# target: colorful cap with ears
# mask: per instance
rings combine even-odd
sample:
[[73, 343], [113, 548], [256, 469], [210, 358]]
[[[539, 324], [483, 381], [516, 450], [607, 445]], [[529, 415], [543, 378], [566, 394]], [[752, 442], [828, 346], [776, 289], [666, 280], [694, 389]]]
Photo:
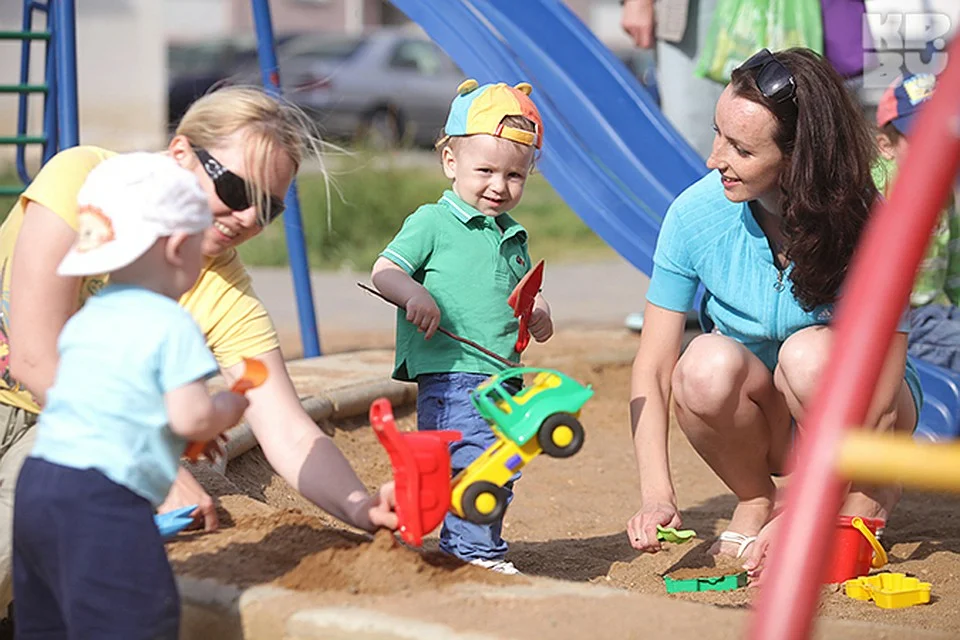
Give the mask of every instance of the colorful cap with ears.
[[[452, 102], [444, 130], [446, 136], [466, 136], [478, 134], [485, 134], [503, 138], [522, 144], [541, 148], [543, 140], [543, 126], [541, 117], [530, 96], [532, 89], [530, 84], [520, 83], [513, 87], [503, 83], [480, 85], [475, 79], [469, 79], [460, 84], [457, 90], [457, 95]], [[523, 116], [535, 124], [535, 133], [504, 125], [503, 120], [508, 116]]]

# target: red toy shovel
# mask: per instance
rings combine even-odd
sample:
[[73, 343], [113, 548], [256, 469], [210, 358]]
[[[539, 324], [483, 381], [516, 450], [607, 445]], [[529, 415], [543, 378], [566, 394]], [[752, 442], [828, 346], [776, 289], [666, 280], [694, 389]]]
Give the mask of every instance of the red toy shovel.
[[459, 431], [438, 431], [406, 433], [397, 431], [390, 401], [385, 398], [379, 398], [372, 403], [369, 413], [371, 424], [378, 438], [388, 453], [394, 473], [397, 518], [402, 539], [413, 546], [421, 546], [423, 535], [428, 534], [439, 525], [450, 506], [451, 464], [448, 443], [462, 439]]
[[536, 298], [542, 285], [544, 263], [541, 259], [533, 269], [522, 278], [508, 298], [508, 303], [514, 311], [514, 316], [519, 318], [519, 328], [518, 337], [515, 348], [518, 353], [522, 353], [529, 343], [530, 337], [528, 329], [529, 320], [535, 305]]

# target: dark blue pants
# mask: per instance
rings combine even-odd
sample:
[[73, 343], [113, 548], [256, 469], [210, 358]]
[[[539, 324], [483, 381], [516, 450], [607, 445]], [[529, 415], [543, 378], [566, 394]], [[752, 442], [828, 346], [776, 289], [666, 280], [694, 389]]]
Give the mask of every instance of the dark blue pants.
[[909, 355], [944, 368], [960, 372], [960, 310], [957, 306], [932, 304], [913, 309], [910, 313], [910, 331], [908, 339], [908, 351]]
[[[418, 391], [417, 406], [419, 430], [453, 430], [462, 432], [462, 440], [450, 444], [452, 473], [455, 475], [479, 457], [497, 439], [491, 427], [476, 410], [469, 399], [469, 392], [490, 376], [468, 372], [418, 375]], [[499, 560], [505, 556], [509, 545], [501, 538], [502, 519], [490, 525], [479, 525], [460, 518], [451, 513], [447, 513], [440, 534], [440, 550], [467, 561], [478, 559]], [[508, 501], [512, 499], [513, 480], [504, 487], [508, 493]], [[509, 392], [516, 393], [519, 389], [519, 384], [507, 386]]]
[[153, 517], [152, 504], [97, 471], [74, 469], [27, 457], [18, 479], [14, 508], [14, 609], [16, 638], [26, 640], [80, 639], [127, 640], [177, 639], [179, 630], [180, 602], [175, 580]]

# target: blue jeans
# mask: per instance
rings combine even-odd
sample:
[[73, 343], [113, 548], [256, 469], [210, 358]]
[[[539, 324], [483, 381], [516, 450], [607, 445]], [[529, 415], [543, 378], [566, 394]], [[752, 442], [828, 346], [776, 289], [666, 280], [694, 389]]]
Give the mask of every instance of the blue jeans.
[[29, 456], [23, 465], [16, 487], [13, 530], [14, 613], [17, 639], [46, 640], [84, 638], [135, 640], [177, 639], [179, 631], [180, 602], [175, 580], [153, 517], [152, 504], [97, 471], [72, 469]]
[[944, 368], [960, 372], [960, 310], [957, 306], [930, 304], [910, 310], [910, 331], [908, 339], [908, 354], [914, 357]]
[[[453, 430], [462, 432], [462, 440], [450, 444], [452, 474], [456, 474], [477, 459], [497, 439], [490, 426], [475, 409], [469, 399], [469, 392], [490, 376], [482, 374], [453, 372], [449, 373], [425, 374], [418, 376], [418, 396], [417, 401], [418, 429], [422, 431], [441, 430]], [[489, 525], [479, 525], [447, 513], [440, 534], [440, 550], [466, 561], [477, 559], [503, 559], [509, 546], [501, 537], [502, 519]], [[512, 497], [513, 480], [504, 487], [508, 494], [508, 504]], [[519, 391], [519, 387], [508, 389], [512, 392]]]

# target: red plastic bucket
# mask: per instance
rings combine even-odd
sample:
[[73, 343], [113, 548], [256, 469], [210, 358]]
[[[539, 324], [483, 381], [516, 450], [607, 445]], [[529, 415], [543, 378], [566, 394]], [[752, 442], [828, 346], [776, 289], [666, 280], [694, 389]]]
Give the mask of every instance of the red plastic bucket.
[[[868, 574], [872, 566], [878, 568], [886, 563], [886, 555], [875, 536], [876, 532], [885, 522], [880, 519], [846, 516], [839, 516], [834, 536], [833, 554], [824, 582], [829, 583], [837, 583]], [[862, 522], [861, 528], [855, 526], [854, 519]]]

